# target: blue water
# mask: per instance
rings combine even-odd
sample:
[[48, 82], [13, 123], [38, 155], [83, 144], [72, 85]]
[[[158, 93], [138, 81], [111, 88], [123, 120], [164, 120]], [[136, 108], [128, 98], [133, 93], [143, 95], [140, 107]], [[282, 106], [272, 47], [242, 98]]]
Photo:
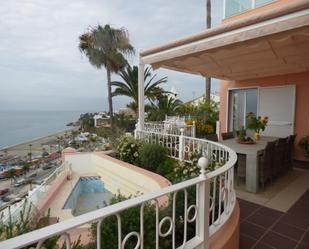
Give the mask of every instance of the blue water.
[[66, 126], [66, 124], [72, 122], [77, 121], [79, 117], [82, 112], [78, 111], [0, 111], [0, 149], [4, 147], [15, 145], [21, 143], [26, 142], [33, 139], [45, 136], [65, 130], [71, 128]]
[[109, 204], [110, 200], [113, 196], [112, 193], [105, 189], [104, 184], [98, 177], [81, 177], [76, 184], [73, 189], [65, 203], [63, 209], [72, 209], [74, 215], [79, 215], [87, 212], [92, 211], [98, 208], [101, 208]]

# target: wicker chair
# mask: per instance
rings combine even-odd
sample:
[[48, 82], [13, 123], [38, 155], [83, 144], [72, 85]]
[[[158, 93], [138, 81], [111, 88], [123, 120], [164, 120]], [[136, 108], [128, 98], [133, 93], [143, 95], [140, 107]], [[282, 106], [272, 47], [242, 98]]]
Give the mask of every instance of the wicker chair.
[[240, 179], [241, 179], [245, 180], [246, 176], [246, 155], [244, 154], [237, 154], [238, 159], [237, 160], [235, 167], [235, 172], [237, 184], [238, 187], [239, 183]]
[[259, 182], [262, 186], [263, 190], [265, 187], [265, 183], [268, 181], [272, 181], [272, 172], [273, 158], [276, 142], [276, 141], [272, 142], [268, 142], [264, 150], [264, 153], [260, 156], [258, 161], [259, 175]]
[[290, 135], [287, 140], [287, 145], [286, 150], [284, 163], [286, 170], [288, 170], [292, 168], [293, 164], [293, 149], [296, 136], [297, 135]]
[[229, 139], [234, 138], [234, 133], [232, 132], [227, 132], [225, 133], [221, 133], [223, 141], [224, 140], [225, 140]]
[[274, 153], [274, 157], [272, 171], [272, 176], [275, 177], [279, 176], [281, 174], [285, 171], [284, 168], [284, 154], [286, 149], [287, 139], [288, 138], [279, 138], [276, 143]]
[[206, 135], [206, 139], [211, 141], [218, 142], [218, 138], [217, 134], [209, 134], [211, 135]]

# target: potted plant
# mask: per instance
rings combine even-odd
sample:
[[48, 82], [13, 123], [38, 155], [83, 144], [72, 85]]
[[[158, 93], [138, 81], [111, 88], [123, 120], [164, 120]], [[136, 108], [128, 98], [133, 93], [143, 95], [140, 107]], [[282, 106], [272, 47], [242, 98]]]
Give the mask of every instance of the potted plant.
[[250, 112], [249, 114], [248, 112], [246, 119], [247, 117], [247, 128], [253, 131], [254, 131], [254, 136], [255, 140], [259, 140], [260, 138], [260, 132], [265, 130], [266, 127], [268, 122], [268, 118], [267, 116], [263, 117], [258, 116], [257, 118], [256, 115], [254, 113]]
[[238, 133], [238, 143], [243, 144], [253, 144], [255, 143], [248, 135], [247, 137], [246, 131], [244, 127], [245, 126], [241, 126], [241, 128]]
[[300, 148], [301, 148], [303, 152], [305, 157], [309, 157], [309, 136], [306, 136], [304, 137], [300, 140], [298, 144]]

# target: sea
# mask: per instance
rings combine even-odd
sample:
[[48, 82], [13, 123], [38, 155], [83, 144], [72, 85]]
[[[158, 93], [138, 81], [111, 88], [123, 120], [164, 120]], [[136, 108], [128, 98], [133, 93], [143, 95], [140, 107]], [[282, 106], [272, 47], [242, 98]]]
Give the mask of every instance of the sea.
[[77, 121], [82, 111], [24, 111], [17, 111], [0, 111], [0, 149], [26, 142], [34, 139], [50, 135], [59, 132], [73, 128], [65, 125], [69, 124], [68, 123]]

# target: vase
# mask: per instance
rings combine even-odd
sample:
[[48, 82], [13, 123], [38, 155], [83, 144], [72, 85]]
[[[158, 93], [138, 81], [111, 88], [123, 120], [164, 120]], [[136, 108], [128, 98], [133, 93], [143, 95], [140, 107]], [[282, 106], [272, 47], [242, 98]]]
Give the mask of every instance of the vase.
[[254, 135], [254, 139], [256, 140], [260, 140], [260, 136], [261, 137], [259, 132], [255, 132]]

